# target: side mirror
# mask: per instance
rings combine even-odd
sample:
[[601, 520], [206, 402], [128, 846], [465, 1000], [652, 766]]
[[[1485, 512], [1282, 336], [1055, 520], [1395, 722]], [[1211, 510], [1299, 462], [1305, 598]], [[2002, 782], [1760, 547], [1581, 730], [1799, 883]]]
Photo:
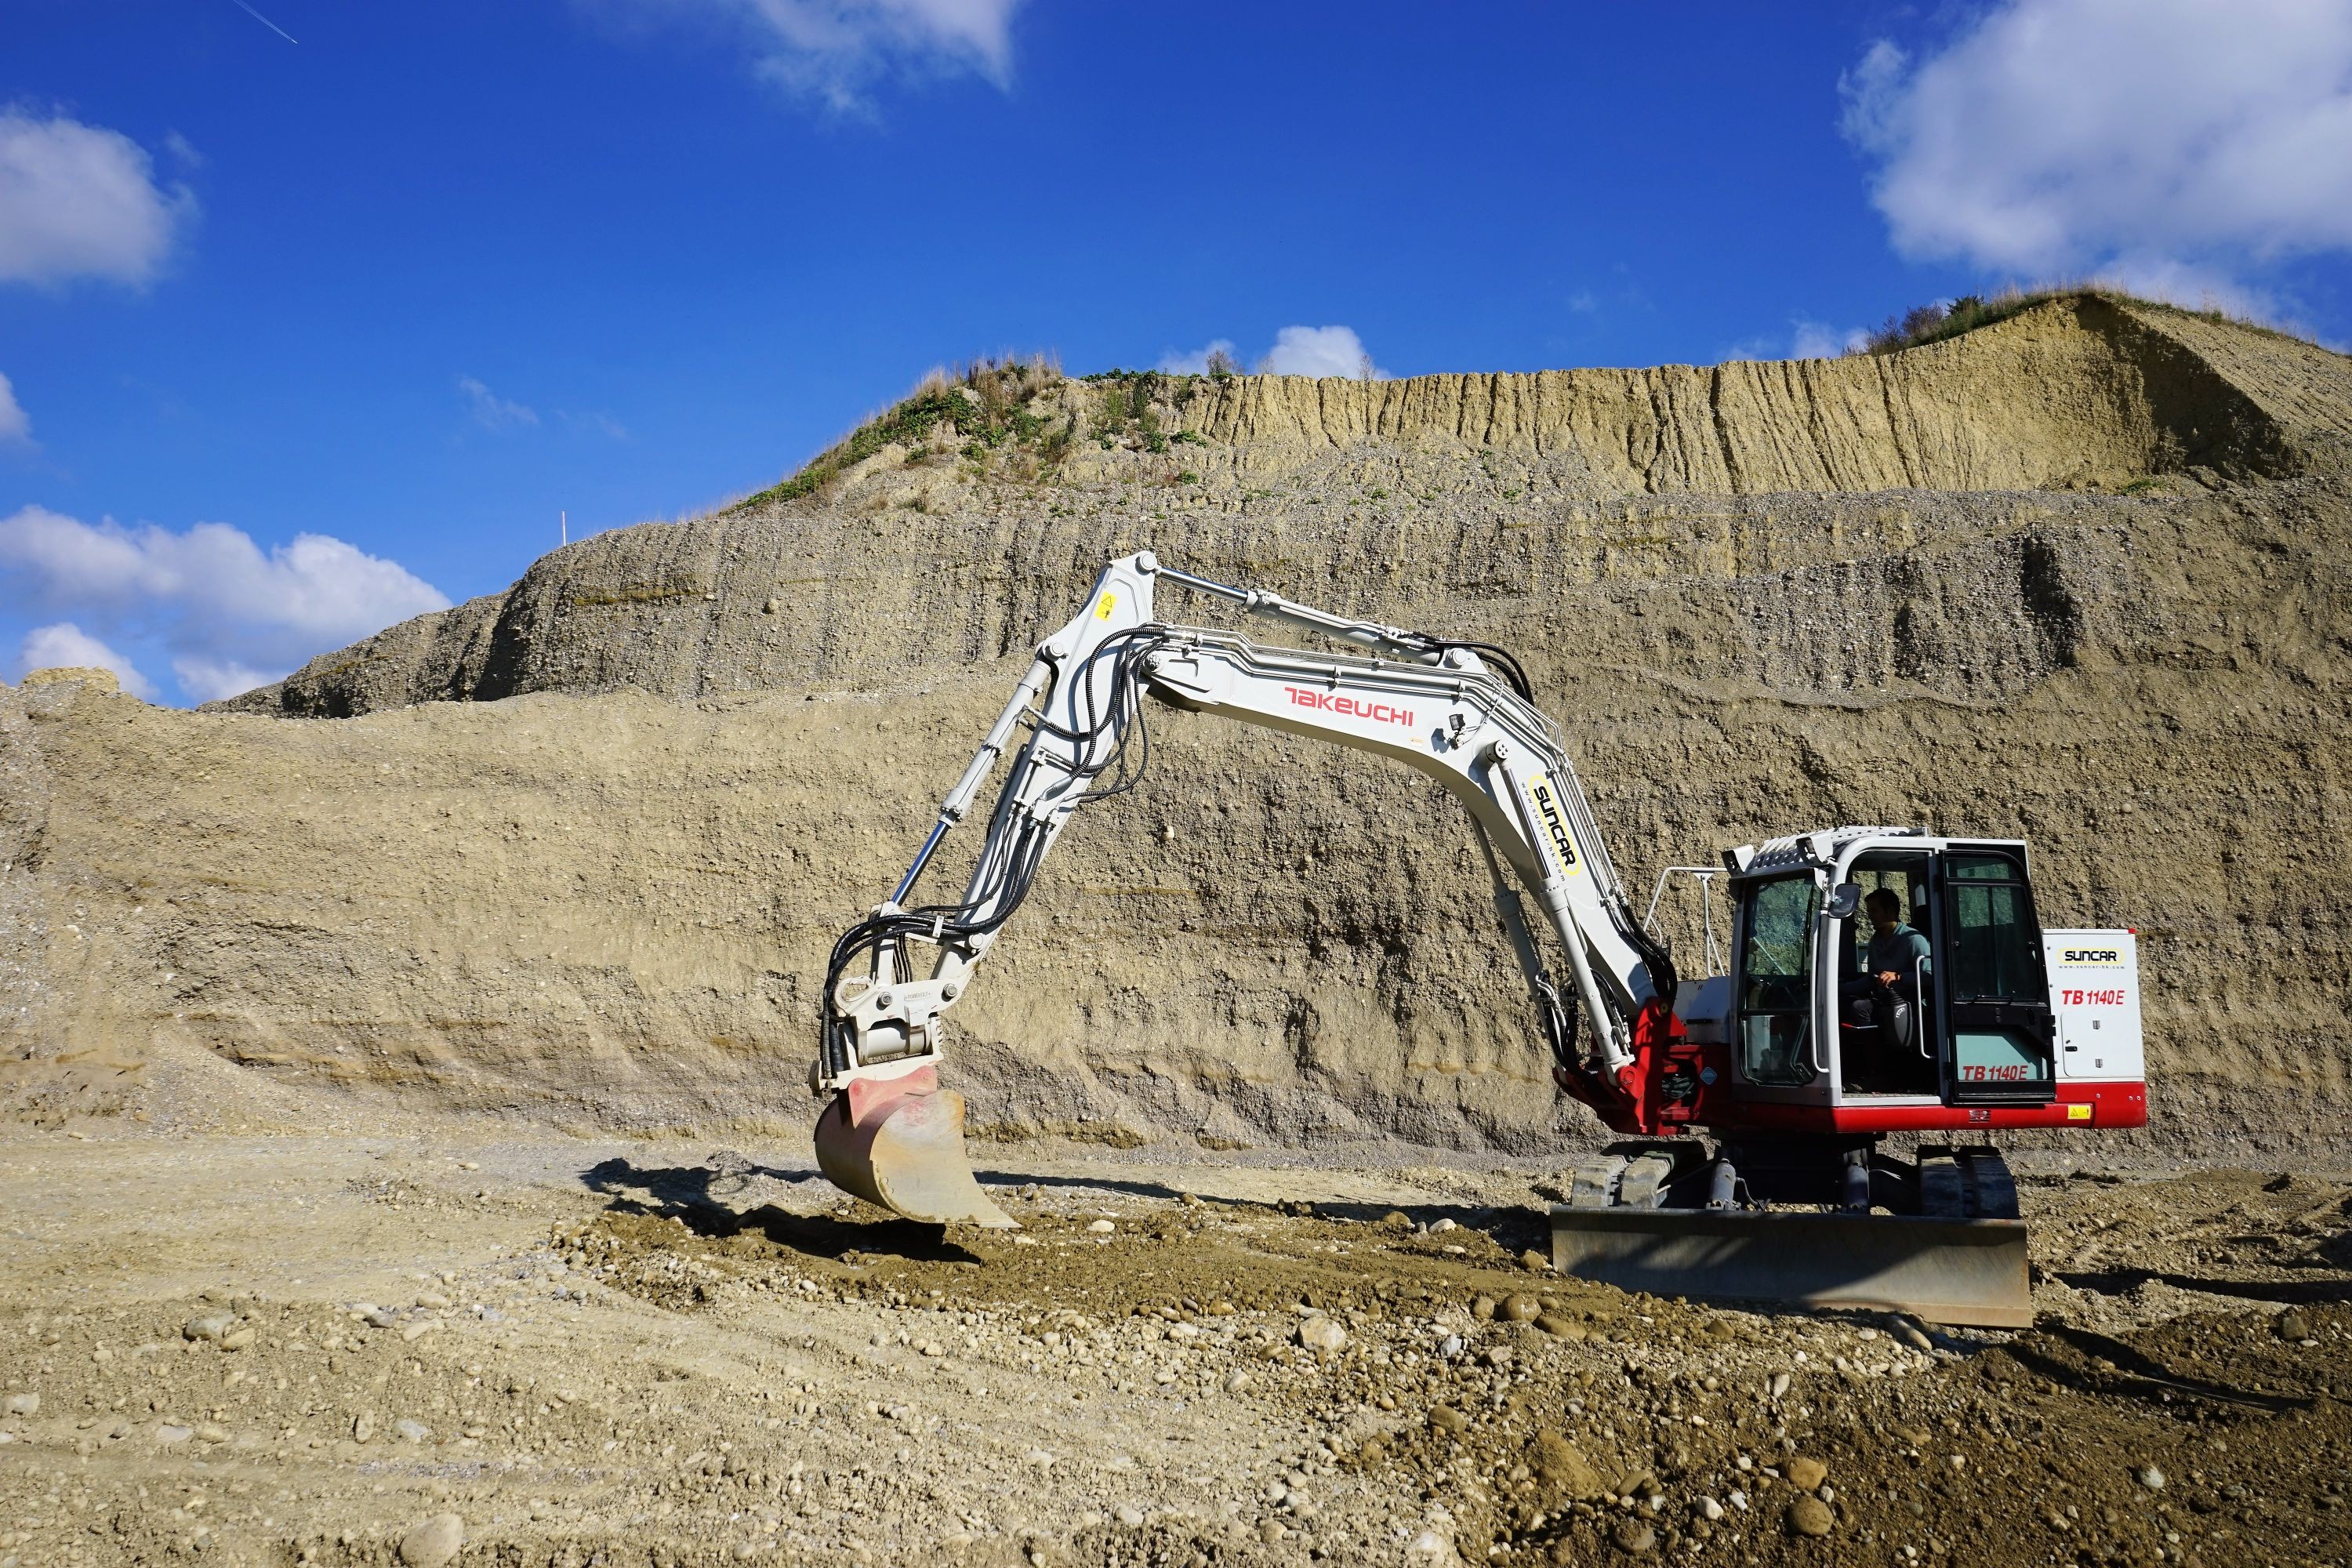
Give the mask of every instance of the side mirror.
[[1864, 891], [1858, 883], [1847, 882], [1834, 886], [1824, 908], [1825, 918], [1835, 921], [1842, 921], [1851, 918], [1860, 907]]

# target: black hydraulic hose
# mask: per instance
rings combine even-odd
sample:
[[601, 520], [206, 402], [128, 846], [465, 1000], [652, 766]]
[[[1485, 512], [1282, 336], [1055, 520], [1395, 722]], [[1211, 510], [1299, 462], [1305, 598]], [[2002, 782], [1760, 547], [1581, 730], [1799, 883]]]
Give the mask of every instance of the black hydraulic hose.
[[[1026, 772], [1018, 765], [1004, 779], [990, 814], [987, 843], [974, 874], [975, 893], [955, 905], [933, 905], [865, 917], [840, 935], [830, 952], [820, 1005], [820, 1053], [827, 1072], [837, 1074], [851, 1066], [845, 1029], [830, 1003], [842, 977], [863, 954], [877, 959], [884, 949], [916, 938], [940, 942], [965, 942], [998, 931], [1027, 900], [1046, 847], [1041, 825], [1030, 821], [1007, 828]], [[1070, 773], [1075, 780], [1090, 782], [1112, 772], [1111, 784], [1079, 795], [1079, 805], [1123, 793], [1139, 785], [1150, 761], [1150, 741], [1139, 700], [1141, 661], [1167, 637], [1164, 629], [1154, 624], [1107, 638], [1070, 677], [1086, 681], [1076, 699], [1086, 724], [1080, 730], [1066, 729], [1041, 717], [1034, 729], [1071, 743]], [[1090, 672], [1095, 659], [1113, 658], [1109, 690], [1098, 699]], [[1132, 732], [1139, 730], [1132, 772], [1125, 768]], [[1115, 738], [1106, 752], [1097, 757], [1106, 731]]]
[[1523, 700], [1533, 702], [1532, 684], [1518, 659], [1506, 648], [1495, 644], [1472, 639], [1452, 639], [1431, 637], [1432, 647], [1439, 651], [1460, 648], [1475, 652], [1496, 666], [1504, 679]]

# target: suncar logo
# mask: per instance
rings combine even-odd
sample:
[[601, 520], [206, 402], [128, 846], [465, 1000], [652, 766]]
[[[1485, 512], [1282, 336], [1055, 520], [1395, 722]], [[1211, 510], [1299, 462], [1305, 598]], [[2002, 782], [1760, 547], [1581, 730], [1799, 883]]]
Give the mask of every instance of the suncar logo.
[[1564, 814], [1557, 793], [1546, 775], [1538, 774], [1530, 781], [1529, 793], [1548, 838], [1565, 876], [1575, 876], [1580, 873], [1580, 858], [1567, 826]]
[[1329, 692], [1286, 687], [1286, 690], [1294, 704], [1343, 716], [1365, 719], [1377, 722], [1392, 723], [1410, 728], [1415, 723], [1413, 711], [1383, 703], [1370, 703]]
[[2113, 948], [2069, 948], [2062, 950], [2061, 960], [2067, 964], [2112, 966], [2121, 964], [2122, 959], [2119, 950]]

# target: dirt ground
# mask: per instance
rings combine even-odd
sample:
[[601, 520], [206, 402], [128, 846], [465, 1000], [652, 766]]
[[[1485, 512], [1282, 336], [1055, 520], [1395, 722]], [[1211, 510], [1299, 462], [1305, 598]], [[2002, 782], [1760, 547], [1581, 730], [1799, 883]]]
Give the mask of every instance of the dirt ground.
[[1754, 1313], [1623, 1295], [1537, 1271], [1542, 1172], [1163, 1163], [1034, 1143], [980, 1152], [1022, 1232], [940, 1236], [843, 1199], [796, 1153], [515, 1132], [486, 1119], [234, 1135], [87, 1118], [12, 1131], [0, 1160], [0, 1568], [66, 1563], [436, 1563], [565, 1564], [1508, 1563], [2340, 1563], [2351, 1555], [2352, 1179], [2253, 1170], [2031, 1178], [2040, 1325], [2025, 1333], [1930, 1331], [1880, 1316]]

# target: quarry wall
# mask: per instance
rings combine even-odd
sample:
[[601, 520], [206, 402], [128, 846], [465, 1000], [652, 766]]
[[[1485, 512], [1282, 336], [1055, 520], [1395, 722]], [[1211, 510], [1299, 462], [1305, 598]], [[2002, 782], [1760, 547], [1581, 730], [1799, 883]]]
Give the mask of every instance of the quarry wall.
[[[2084, 299], [1886, 359], [1342, 384], [1263, 377], [1195, 384], [1167, 405], [1170, 451], [1084, 438], [1089, 387], [1067, 382], [1037, 400], [1079, 438], [1050, 470], [889, 447], [809, 500], [602, 535], [542, 558], [512, 589], [383, 633], [217, 712], [169, 712], [76, 680], [0, 691], [0, 1049], [199, 1052], [278, 1081], [604, 1126], [802, 1126], [816, 985], [831, 938], [892, 884], [1038, 635], [1065, 620], [1105, 558], [1141, 547], [1209, 575], [1511, 646], [1564, 728], [1617, 865], [1643, 896], [1655, 869], [1777, 833], [1856, 820], [2032, 837], [2046, 921], [2140, 928], [2157, 1125], [2121, 1142], [2144, 1152], [2341, 1145], [2352, 1087], [2341, 1022], [2352, 966], [2332, 847], [2343, 841], [2352, 379], [2341, 356], [2231, 326]], [[1598, 1136], [1556, 1096], [1465, 818], [1433, 784], [1385, 763], [1166, 712], [1145, 786], [1081, 816], [956, 1020], [953, 1072], [983, 1130], [1269, 1147], [1368, 1138], [1531, 1154]], [[1171, 601], [1162, 615], [1229, 625], [1217, 608]]]

